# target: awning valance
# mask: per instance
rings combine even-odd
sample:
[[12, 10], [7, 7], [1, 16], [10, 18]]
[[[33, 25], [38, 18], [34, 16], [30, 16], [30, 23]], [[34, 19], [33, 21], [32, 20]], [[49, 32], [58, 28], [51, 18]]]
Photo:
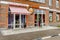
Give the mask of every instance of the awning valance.
[[30, 14], [30, 13], [26, 8], [22, 8], [14, 7], [10, 7], [11, 13], [14, 14], [14, 13], [17, 14]]

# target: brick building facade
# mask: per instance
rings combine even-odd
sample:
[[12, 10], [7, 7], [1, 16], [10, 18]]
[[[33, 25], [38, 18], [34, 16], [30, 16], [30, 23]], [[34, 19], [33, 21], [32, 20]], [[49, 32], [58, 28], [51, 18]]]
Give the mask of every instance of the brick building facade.
[[[39, 27], [43, 25], [48, 26], [51, 22], [53, 25], [54, 23], [59, 23], [60, 22], [60, 0], [40, 0], [40, 1], [39, 0], [5, 0], [5, 1], [3, 0], [1, 1], [1, 3], [0, 3], [0, 28], [8, 28], [10, 24], [8, 23], [10, 19], [9, 19], [9, 15], [8, 14], [11, 12], [11, 15], [16, 13], [11, 12], [13, 9], [10, 8], [10, 7], [14, 7], [18, 9], [18, 8], [25, 8], [28, 11], [28, 13], [30, 8], [32, 8], [32, 9], [34, 12], [32, 14], [28, 14], [28, 15], [25, 14], [24, 16], [24, 14], [25, 12], [23, 14], [20, 13], [15, 15], [15, 19], [13, 18], [13, 23], [11, 23], [12, 26], [14, 26], [15, 25], [16, 28], [20, 28], [16, 26], [19, 26], [22, 27], [23, 29], [22, 24], [27, 27]], [[10, 4], [10, 3], [7, 4], [3, 3], [3, 1], [5, 2], [13, 2]], [[19, 23], [19, 24], [15, 23], [16, 21], [17, 20]], [[18, 21], [18, 19], [20, 20], [20, 19], [23, 20], [23, 21]], [[9, 7], [11, 11], [9, 12]], [[21, 3], [21, 5], [17, 5]], [[28, 6], [24, 6], [24, 5], [28, 5]], [[19, 17], [22, 17], [19, 19]], [[21, 14], [20, 16], [18, 15]], [[15, 4], [16, 2], [17, 4]], [[16, 17], [18, 17], [18, 19]], [[18, 10], [17, 13], [18, 13]], [[24, 17], [26, 17], [24, 18]], [[23, 11], [22, 11], [23, 12]], [[23, 16], [23, 17], [22, 16]], [[24, 22], [23, 22], [24, 21]]]

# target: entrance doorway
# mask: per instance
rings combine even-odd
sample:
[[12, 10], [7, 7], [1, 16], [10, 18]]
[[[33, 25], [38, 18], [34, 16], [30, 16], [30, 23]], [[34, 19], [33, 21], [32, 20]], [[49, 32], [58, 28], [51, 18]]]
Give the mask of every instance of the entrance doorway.
[[45, 14], [35, 14], [35, 27], [41, 27], [39, 26], [45, 25]]
[[15, 28], [19, 28], [20, 23], [19, 20], [19, 14], [15, 14]]

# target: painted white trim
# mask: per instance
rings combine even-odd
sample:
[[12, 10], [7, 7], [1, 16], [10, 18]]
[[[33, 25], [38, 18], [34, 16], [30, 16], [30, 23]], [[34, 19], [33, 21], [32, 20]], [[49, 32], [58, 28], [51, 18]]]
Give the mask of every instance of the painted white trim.
[[18, 3], [12, 2], [4, 1], [0, 1], [1, 4], [11, 4], [15, 5], [26, 6], [28, 7], [30, 5], [26, 4]]
[[21, 28], [21, 14], [19, 15], [20, 27], [18, 28]]
[[45, 7], [39, 6], [39, 8], [45, 9], [49, 9], [49, 7]]
[[14, 16], [14, 24], [13, 29], [15, 29], [15, 14], [13, 14]]
[[48, 8], [50, 7], [45, 7], [39, 6], [39, 8], [40, 8], [52, 11], [60, 12], [60, 10], [52, 9]]
[[43, 28], [43, 13], [41, 17], [42, 23], [41, 22], [42, 26]]

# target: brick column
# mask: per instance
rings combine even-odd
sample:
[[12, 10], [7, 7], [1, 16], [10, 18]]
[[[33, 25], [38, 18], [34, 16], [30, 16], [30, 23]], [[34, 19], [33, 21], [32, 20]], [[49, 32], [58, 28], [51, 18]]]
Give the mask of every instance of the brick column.
[[8, 5], [3, 4], [2, 6], [1, 4], [1, 8], [0, 17], [0, 27], [3, 28], [8, 28]]
[[31, 15], [26, 15], [26, 26], [29, 27], [34, 27], [34, 20], [35, 22], [34, 17], [36, 15], [33, 14]]
[[49, 12], [50, 11], [46, 10], [45, 15], [45, 25], [48, 26], [49, 24]]
[[56, 21], [56, 12], [53, 12], [53, 23], [57, 22]]

